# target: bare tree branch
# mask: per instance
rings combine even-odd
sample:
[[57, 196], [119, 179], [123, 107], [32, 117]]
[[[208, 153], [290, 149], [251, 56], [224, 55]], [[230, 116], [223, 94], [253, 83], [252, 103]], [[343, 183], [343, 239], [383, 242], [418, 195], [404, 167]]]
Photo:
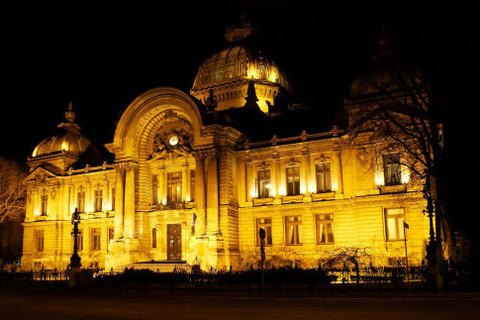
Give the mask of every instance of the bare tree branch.
[[25, 214], [25, 187], [23, 181], [26, 173], [18, 164], [13, 161], [2, 158], [0, 158], [0, 223], [6, 220], [10, 219], [14, 220], [23, 218]]

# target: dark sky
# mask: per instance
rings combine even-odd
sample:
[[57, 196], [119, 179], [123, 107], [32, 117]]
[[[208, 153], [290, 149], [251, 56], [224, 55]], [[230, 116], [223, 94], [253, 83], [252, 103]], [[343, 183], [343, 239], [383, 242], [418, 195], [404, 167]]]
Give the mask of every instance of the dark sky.
[[[292, 82], [297, 102], [307, 102], [318, 108], [338, 108], [341, 104], [341, 98], [356, 71], [368, 60], [379, 37], [381, 24], [385, 24], [388, 32], [402, 49], [402, 54], [426, 64], [434, 72], [437, 86], [449, 104], [455, 104], [460, 113], [467, 111], [470, 101], [464, 94], [477, 78], [478, 64], [478, 34], [473, 30], [480, 10], [471, 4], [449, 4], [432, 6], [420, 1], [391, 3], [387, 6], [381, 1], [277, 1], [258, 0], [254, 1], [204, 1], [190, 2], [178, 1], [167, 5], [164, 1], [153, 4], [149, 2], [111, 3], [67, 1], [63, 4], [27, 3], [4, 6], [2, 21], [2, 112], [0, 118], [0, 155], [23, 161], [42, 139], [55, 133], [56, 125], [61, 122], [69, 101], [73, 102], [77, 120], [84, 135], [97, 143], [108, 143], [112, 141], [115, 122], [133, 99], [145, 91], [158, 86], [172, 86], [188, 92], [200, 65], [208, 56], [226, 47], [224, 33], [227, 27], [233, 24], [244, 10], [261, 37], [266, 53], [283, 69]], [[460, 122], [469, 117], [458, 116]]]

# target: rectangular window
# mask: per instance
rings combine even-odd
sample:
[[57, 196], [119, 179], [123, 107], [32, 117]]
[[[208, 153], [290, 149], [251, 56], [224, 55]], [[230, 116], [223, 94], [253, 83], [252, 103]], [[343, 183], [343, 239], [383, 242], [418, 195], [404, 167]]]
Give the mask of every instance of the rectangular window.
[[269, 169], [265, 169], [263, 170], [258, 170], [257, 174], [258, 192], [258, 197], [261, 198], [266, 198], [270, 197], [270, 186], [271, 188], [270, 179], [270, 171]]
[[91, 250], [94, 251], [99, 251], [101, 248], [101, 233], [100, 228], [92, 228], [91, 231]]
[[258, 218], [256, 221], [257, 225], [256, 232], [257, 242], [257, 246], [261, 246], [261, 240], [259, 234], [261, 228], [265, 231], [265, 246], [271, 246], [272, 244], [272, 222], [271, 218]]
[[152, 178], [152, 202], [154, 205], [159, 203], [158, 200], [158, 177], [157, 175], [153, 175]]
[[286, 173], [287, 191], [287, 195], [296, 195], [300, 194], [300, 168], [297, 164], [296, 166], [290, 166], [286, 168]]
[[384, 181], [386, 186], [393, 185], [397, 185], [401, 184], [401, 174], [400, 153], [389, 154], [383, 155], [384, 177]]
[[77, 193], [77, 208], [78, 212], [83, 213], [85, 209], [85, 192], [86, 191], [82, 190]]
[[404, 240], [405, 238], [404, 228], [405, 214], [403, 208], [396, 208], [394, 209], [385, 209], [385, 216], [386, 236], [386, 240], [389, 241]]
[[327, 192], [331, 191], [331, 180], [330, 163], [326, 162], [322, 162], [324, 163], [317, 163], [316, 166], [316, 177], [317, 189], [317, 193]]
[[302, 217], [300, 216], [287, 216], [286, 218], [285, 216], [286, 240], [286, 244], [289, 245], [301, 245], [303, 241], [302, 232]]
[[333, 244], [334, 242], [333, 223], [333, 214], [317, 214], [316, 217], [316, 228], [317, 240], [317, 244]]
[[190, 201], [194, 201], [195, 199], [195, 170], [193, 169], [194, 170], [190, 170]]
[[46, 193], [41, 195], [41, 214], [42, 216], [46, 216], [48, 212], [48, 194]]
[[182, 172], [180, 171], [178, 172], [172, 172], [167, 174], [167, 202], [170, 203], [178, 203], [182, 202]]
[[95, 212], [99, 212], [103, 211], [103, 207], [102, 209], [103, 203], [103, 190], [99, 189], [98, 189], [94, 191], [95, 200], [94, 202], [94, 206]]
[[157, 248], [157, 230], [156, 228], [152, 228], [152, 248]]
[[35, 248], [37, 252], [43, 252], [44, 250], [44, 230], [36, 230], [34, 233], [35, 244]]

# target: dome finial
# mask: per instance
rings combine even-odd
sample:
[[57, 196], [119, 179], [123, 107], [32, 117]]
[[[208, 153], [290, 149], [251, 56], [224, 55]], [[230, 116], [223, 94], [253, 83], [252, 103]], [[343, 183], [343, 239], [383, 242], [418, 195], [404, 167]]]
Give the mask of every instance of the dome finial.
[[254, 30], [251, 26], [250, 22], [245, 18], [245, 14], [243, 12], [241, 16], [238, 23], [229, 28], [227, 28], [227, 30], [225, 34], [225, 38], [230, 42], [237, 42], [248, 38], [253, 34]]
[[378, 41], [377, 47], [376, 51], [373, 56], [373, 60], [381, 60], [387, 57], [389, 57], [393, 56], [392, 43], [390, 36], [388, 34], [386, 26], [383, 22], [381, 28], [380, 34], [380, 38]]
[[73, 103], [70, 101], [68, 105], [68, 111], [64, 113], [65, 117], [65, 118], [68, 122], [73, 123], [75, 119], [75, 113], [73, 111]]

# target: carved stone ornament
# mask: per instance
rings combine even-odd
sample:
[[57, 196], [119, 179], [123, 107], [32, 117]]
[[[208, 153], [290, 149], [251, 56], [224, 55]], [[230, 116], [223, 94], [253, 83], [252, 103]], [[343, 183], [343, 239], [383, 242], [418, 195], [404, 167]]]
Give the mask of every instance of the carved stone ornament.
[[193, 137], [193, 130], [191, 124], [186, 120], [181, 118], [172, 111], [165, 113], [160, 130], [154, 135], [153, 142], [152, 151], [149, 157], [149, 160], [165, 158], [166, 157], [176, 157], [192, 153]]
[[366, 165], [368, 162], [370, 157], [369, 152], [366, 148], [360, 148], [357, 153], [357, 159], [363, 164], [361, 165]]

